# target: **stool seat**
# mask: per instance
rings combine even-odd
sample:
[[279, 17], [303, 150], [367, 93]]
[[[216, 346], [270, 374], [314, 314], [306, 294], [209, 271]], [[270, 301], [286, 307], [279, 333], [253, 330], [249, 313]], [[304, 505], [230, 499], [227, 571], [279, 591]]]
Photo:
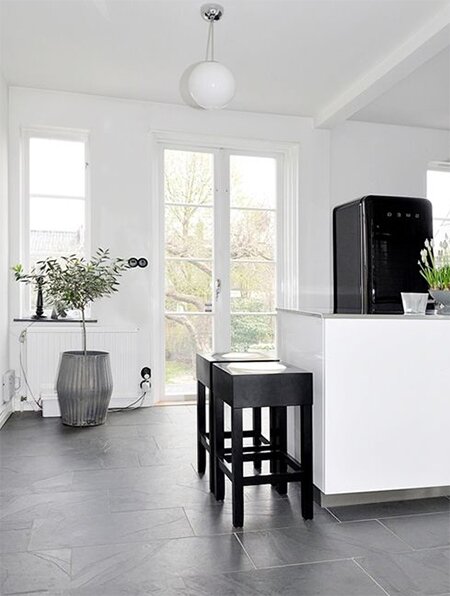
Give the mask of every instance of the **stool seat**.
[[213, 381], [216, 395], [227, 404], [235, 408], [290, 406], [312, 405], [312, 373], [287, 364], [281, 363], [286, 367], [282, 370], [267, 371], [259, 370], [252, 372], [248, 370], [238, 370], [229, 364], [215, 363], [213, 369]]
[[270, 356], [266, 354], [256, 352], [238, 353], [229, 352], [227, 353], [196, 353], [196, 373], [197, 381], [201, 382], [205, 387], [209, 388], [211, 387], [212, 365], [216, 363], [250, 362], [277, 362], [280, 360], [275, 357]]
[[[312, 373], [287, 364], [276, 367], [244, 366], [240, 367], [227, 363], [215, 363], [212, 368], [212, 383], [214, 387], [214, 441], [213, 454], [216, 460], [214, 493], [217, 500], [223, 500], [225, 495], [225, 474], [232, 482], [233, 526], [242, 527], [244, 519], [244, 503], [243, 492], [244, 486], [259, 484], [273, 484], [280, 494], [286, 494], [288, 481], [302, 481], [302, 514], [305, 519], [313, 519], [312, 452], [312, 424], [313, 378]], [[242, 428], [243, 408], [254, 408], [260, 411], [262, 407], [270, 407], [270, 443], [261, 442], [251, 447], [244, 447], [243, 440], [245, 433]], [[301, 410], [301, 433], [300, 442], [301, 462], [295, 459], [287, 453], [287, 407], [298, 406]], [[231, 448], [225, 446], [225, 439], [228, 433], [224, 433], [224, 404], [230, 405], [232, 422], [231, 437]], [[258, 462], [259, 473], [244, 476], [244, 461]], [[270, 460], [270, 473], [261, 474], [261, 464], [263, 460]]]

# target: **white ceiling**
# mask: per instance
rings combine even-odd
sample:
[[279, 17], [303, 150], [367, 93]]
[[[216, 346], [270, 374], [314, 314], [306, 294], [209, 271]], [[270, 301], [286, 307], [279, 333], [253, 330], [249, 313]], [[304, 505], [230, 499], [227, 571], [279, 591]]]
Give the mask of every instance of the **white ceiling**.
[[[179, 87], [180, 76], [189, 65], [203, 59], [208, 26], [199, 16], [200, 0], [0, 0], [2, 15], [2, 58], [4, 74], [9, 84], [182, 104]], [[220, 0], [226, 9], [223, 19], [216, 27], [216, 58], [231, 68], [237, 80], [237, 93], [229, 109], [309, 116], [314, 116], [367, 72], [375, 67], [449, 3], [445, 0]], [[358, 114], [358, 118], [388, 119], [400, 112], [399, 103], [411, 90], [406, 79], [399, 90], [392, 90], [392, 101], [389, 94]], [[427, 108], [429, 99], [422, 94], [420, 103]]]
[[352, 119], [365, 121], [442, 129], [450, 130], [450, 48], [447, 48], [423, 65], [352, 117]]

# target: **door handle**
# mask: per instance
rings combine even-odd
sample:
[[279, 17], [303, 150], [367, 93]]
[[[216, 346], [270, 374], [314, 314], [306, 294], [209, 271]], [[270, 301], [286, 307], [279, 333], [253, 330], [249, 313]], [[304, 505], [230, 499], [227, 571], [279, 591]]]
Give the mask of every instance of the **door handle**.
[[215, 297], [216, 301], [217, 301], [220, 295], [222, 286], [221, 281], [221, 279], [217, 278], [215, 282]]

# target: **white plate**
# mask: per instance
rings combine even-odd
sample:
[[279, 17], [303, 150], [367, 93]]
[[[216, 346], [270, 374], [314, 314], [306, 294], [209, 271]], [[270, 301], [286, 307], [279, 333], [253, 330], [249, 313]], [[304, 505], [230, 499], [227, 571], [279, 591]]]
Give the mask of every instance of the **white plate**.
[[260, 373], [283, 372], [286, 368], [286, 366], [277, 362], [245, 362], [240, 363], [232, 363], [228, 365], [229, 369], [237, 372]]
[[245, 360], [255, 358], [260, 358], [264, 357], [264, 355], [260, 353], [246, 352], [231, 352], [220, 355], [224, 358], [233, 359]]

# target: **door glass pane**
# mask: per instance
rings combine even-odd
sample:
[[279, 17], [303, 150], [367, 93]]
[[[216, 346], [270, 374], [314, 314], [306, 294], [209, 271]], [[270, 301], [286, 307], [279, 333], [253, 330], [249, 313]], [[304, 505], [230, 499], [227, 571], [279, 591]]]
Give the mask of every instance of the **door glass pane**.
[[40, 138], [30, 138], [30, 194], [85, 197], [85, 143], [81, 141], [74, 141]]
[[208, 207], [184, 206], [166, 206], [165, 232], [166, 252], [168, 257], [183, 257], [212, 258], [213, 220], [213, 209]]
[[165, 332], [166, 398], [181, 400], [187, 398], [191, 399], [196, 395], [195, 360], [197, 351], [210, 351], [212, 347], [212, 315], [197, 315], [193, 313], [212, 313], [212, 284], [214, 231], [213, 187], [213, 154], [192, 151], [166, 150], [164, 154], [165, 232], [165, 305], [166, 319]]
[[212, 348], [212, 315], [166, 315], [165, 335], [166, 355], [166, 394], [169, 398], [174, 397], [181, 399], [194, 396], [196, 392], [196, 385], [195, 362], [197, 352], [210, 352]]
[[245, 210], [233, 209], [231, 211], [230, 229], [231, 237], [231, 259], [236, 260], [244, 259], [247, 260], [275, 260], [275, 221], [276, 215], [274, 211]]
[[208, 153], [174, 150], [164, 150], [164, 194], [166, 203], [213, 204], [213, 155]]
[[246, 263], [232, 262], [231, 267], [231, 312], [256, 312], [261, 311], [270, 312], [275, 310], [275, 277], [276, 269], [274, 263]]
[[211, 262], [168, 260], [166, 262], [166, 303], [165, 307], [166, 311], [174, 312], [210, 312], [212, 307], [212, 283]]
[[231, 207], [263, 208], [276, 209], [276, 159], [269, 157], [233, 155], [230, 158], [230, 193]]
[[233, 314], [231, 317], [231, 350], [236, 351], [253, 351], [274, 352], [275, 348], [275, 335], [276, 319], [275, 315], [237, 315]]

